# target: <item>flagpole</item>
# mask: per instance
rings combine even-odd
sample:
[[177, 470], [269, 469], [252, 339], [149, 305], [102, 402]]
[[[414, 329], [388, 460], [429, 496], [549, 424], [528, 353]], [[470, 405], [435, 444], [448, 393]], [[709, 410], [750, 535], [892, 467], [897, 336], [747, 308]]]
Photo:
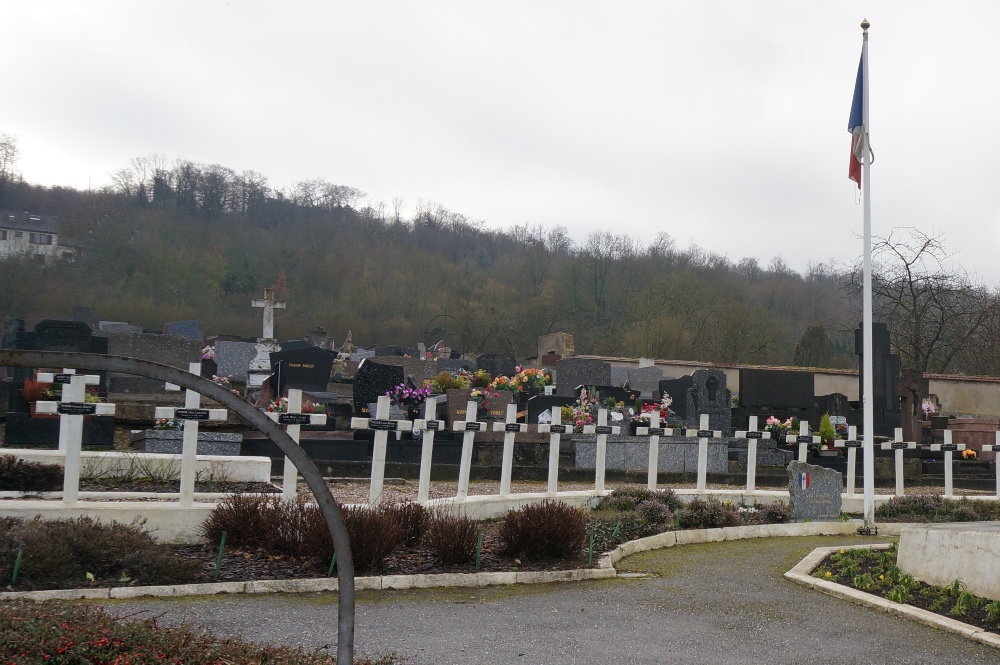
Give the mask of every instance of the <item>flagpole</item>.
[[863, 71], [863, 157], [862, 168], [864, 221], [863, 294], [863, 367], [864, 383], [863, 387], [864, 481], [864, 499], [863, 504], [865, 525], [870, 527], [874, 522], [874, 394], [872, 317], [872, 277], [871, 204], [870, 151], [868, 145], [868, 139], [870, 130], [869, 115], [868, 29], [870, 25], [865, 18], [861, 24], [863, 31], [862, 65]]

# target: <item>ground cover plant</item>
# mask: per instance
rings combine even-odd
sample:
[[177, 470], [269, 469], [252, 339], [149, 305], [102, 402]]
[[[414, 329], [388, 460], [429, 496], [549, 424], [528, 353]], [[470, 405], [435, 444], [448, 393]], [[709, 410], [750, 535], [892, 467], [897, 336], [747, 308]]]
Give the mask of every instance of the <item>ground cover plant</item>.
[[113, 522], [105, 523], [89, 518], [53, 520], [0, 518], [0, 579], [9, 590], [34, 590], [96, 586], [147, 585], [189, 582], [196, 578], [197, 568], [189, 561], [174, 557], [142, 528], [142, 522], [127, 524]]
[[604, 552], [628, 541], [672, 530], [767, 524], [787, 523], [791, 521], [791, 513], [788, 507], [779, 502], [752, 506], [736, 505], [728, 501], [722, 502], [712, 496], [707, 499], [696, 498], [686, 504], [671, 490], [651, 490], [639, 488], [616, 489], [601, 501], [591, 514], [588, 528], [594, 538], [594, 552]]
[[898, 548], [894, 542], [887, 550], [876, 550], [864, 548], [844, 549], [827, 557], [813, 572], [813, 576], [855, 588], [865, 592], [880, 596], [894, 602], [916, 606], [1000, 634], [1000, 600], [985, 599], [972, 594], [961, 580], [956, 580], [948, 587], [936, 587], [917, 580], [911, 575], [899, 569], [896, 564]]
[[952, 522], [993, 521], [1000, 520], [1000, 502], [972, 500], [966, 497], [958, 499], [947, 499], [939, 495], [911, 495], [893, 498], [876, 508], [875, 514], [877, 519], [884, 522]]
[[[334, 665], [337, 659], [321, 650], [307, 652], [301, 649], [254, 644], [235, 638], [217, 639], [190, 626], [168, 627], [159, 625], [155, 618], [122, 618], [113, 616], [98, 608], [77, 604], [36, 603], [23, 601], [0, 603], [0, 661], [6, 665], [33, 665], [45, 663], [159, 664], [220, 665], [231, 663], [252, 665]], [[402, 662], [390, 656], [374, 660], [356, 660], [355, 665], [392, 665]]]

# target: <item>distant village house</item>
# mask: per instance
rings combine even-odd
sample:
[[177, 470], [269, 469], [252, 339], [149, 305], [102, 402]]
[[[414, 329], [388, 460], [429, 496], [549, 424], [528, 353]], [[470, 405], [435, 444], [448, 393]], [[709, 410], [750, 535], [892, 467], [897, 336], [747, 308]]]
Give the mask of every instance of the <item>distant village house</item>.
[[59, 258], [73, 259], [76, 254], [76, 248], [66, 244], [60, 244], [56, 217], [48, 215], [38, 215], [25, 212], [3, 211], [0, 215], [0, 258], [7, 258], [13, 256], [34, 256], [40, 260], [49, 261]]

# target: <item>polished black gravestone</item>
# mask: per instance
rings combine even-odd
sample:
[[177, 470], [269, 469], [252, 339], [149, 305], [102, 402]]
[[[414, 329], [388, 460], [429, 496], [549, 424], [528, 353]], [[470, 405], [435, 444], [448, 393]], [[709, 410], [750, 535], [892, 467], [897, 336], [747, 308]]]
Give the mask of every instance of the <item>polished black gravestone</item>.
[[672, 402], [671, 408], [679, 419], [685, 420], [687, 412], [687, 392], [693, 385], [693, 377], [689, 375], [676, 378], [663, 379], [659, 381], [659, 391], [661, 399], [664, 394], [670, 395]]
[[335, 356], [330, 352], [315, 346], [307, 347], [269, 353], [272, 375], [278, 378], [278, 390], [281, 395], [288, 388], [295, 388], [310, 392], [325, 391], [329, 382]]
[[517, 361], [515, 357], [488, 353], [484, 353], [476, 358], [477, 369], [484, 370], [494, 378], [501, 376], [511, 376], [516, 373]]
[[547, 411], [551, 413], [556, 409], [566, 406], [571, 406], [576, 400], [572, 397], [567, 397], [552, 395], [537, 395], [527, 400], [527, 410], [526, 423], [531, 424], [537, 424], [539, 415]]
[[741, 407], [757, 409], [812, 409], [814, 402], [814, 377], [812, 372], [753, 369], [739, 369], [739, 394]]
[[368, 404], [377, 402], [378, 397], [384, 395], [390, 390], [403, 383], [405, 377], [403, 367], [379, 364], [365, 359], [360, 365], [355, 376], [353, 386], [353, 394], [355, 413], [358, 417], [372, 417], [369, 412]]
[[[896, 392], [900, 369], [899, 355], [891, 353], [890, 342], [890, 334], [886, 325], [882, 323], [872, 323], [873, 342], [874, 434], [878, 436], [893, 436], [895, 428], [901, 425], [901, 414], [898, 396]], [[864, 404], [864, 382], [863, 332], [860, 326], [855, 332], [856, 353], [859, 357], [859, 393], [860, 397], [859, 404]], [[851, 421], [859, 423], [863, 421], [862, 409], [857, 409], [858, 413], [852, 415]]]

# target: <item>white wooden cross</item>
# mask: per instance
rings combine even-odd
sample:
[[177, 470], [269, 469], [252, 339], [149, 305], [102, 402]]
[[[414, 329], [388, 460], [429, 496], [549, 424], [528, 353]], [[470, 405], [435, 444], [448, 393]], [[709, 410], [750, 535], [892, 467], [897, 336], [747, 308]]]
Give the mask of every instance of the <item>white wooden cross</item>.
[[[183, 419], [183, 430], [179, 504], [186, 508], [193, 504], [194, 489], [197, 472], [197, 450], [199, 421], [225, 421], [229, 415], [226, 409], [200, 409], [201, 395], [194, 390], [188, 389], [185, 394], [185, 406], [181, 409], [170, 407], [156, 407], [154, 416], [158, 419]], [[189, 373], [201, 377], [201, 363], [189, 363]], [[181, 387], [167, 382], [165, 390], [178, 391]]]
[[64, 472], [63, 505], [76, 505], [78, 500], [80, 465], [80, 455], [82, 442], [84, 415], [115, 415], [115, 405], [108, 403], [84, 403], [85, 384], [96, 384], [95, 375], [76, 375], [74, 370], [64, 370], [63, 374], [38, 373], [38, 381], [46, 383], [55, 382], [62, 383], [64, 387], [61, 399], [57, 401], [37, 401], [36, 406], [36, 414], [60, 414], [60, 450], [65, 453]]
[[857, 430], [856, 426], [849, 426], [848, 431], [848, 439], [843, 441], [837, 440], [834, 445], [839, 448], [844, 446], [847, 450], [847, 494], [852, 497], [855, 493], [856, 468], [857, 450], [863, 446], [863, 441], [857, 439]]
[[916, 442], [903, 442], [903, 432], [902, 428], [895, 428], [895, 435], [893, 441], [882, 442], [881, 447], [882, 450], [891, 450], [895, 451], [895, 492], [896, 496], [904, 496], [904, 482], [903, 451], [907, 449], [916, 449]]
[[262, 339], [274, 339], [274, 309], [285, 309], [287, 304], [283, 301], [274, 301], [273, 288], [265, 288], [264, 295], [264, 299], [254, 299], [252, 302], [252, 308], [263, 308], [263, 323], [262, 330], [263, 334]]
[[599, 493], [603, 493], [605, 489], [605, 478], [606, 460], [607, 438], [608, 434], [620, 434], [620, 426], [607, 426], [608, 410], [601, 407], [598, 411], [598, 421], [597, 425], [590, 425], [584, 426], [584, 433], [592, 434], [596, 434], [595, 481], [595, 491]]
[[[996, 434], [995, 444], [987, 444], [982, 447], [982, 452], [1000, 452], [1000, 430]], [[996, 476], [996, 495], [999, 500], [1000, 498], [1000, 455], [998, 458], [994, 460], [994, 464]]]
[[384, 483], [384, 472], [386, 456], [388, 431], [411, 431], [413, 423], [408, 420], [388, 420], [391, 403], [390, 396], [378, 396], [375, 419], [353, 417], [351, 421], [351, 429], [366, 429], [375, 430], [370, 486], [369, 502], [372, 506], [381, 502]]
[[[279, 424], [285, 425], [287, 434], [298, 444], [300, 440], [300, 429], [302, 425], [326, 425], [327, 415], [314, 413], [310, 414], [302, 413], [302, 389], [288, 389], [286, 413], [269, 412], [265, 414]], [[289, 458], [285, 455], [283, 470], [283, 481], [282, 490], [283, 498], [290, 501], [295, 499], [297, 492], [298, 470]]]
[[637, 436], [650, 436], [648, 459], [647, 488], [652, 491], [655, 491], [657, 486], [658, 464], [659, 436], [673, 436], [673, 430], [669, 428], [664, 428], [660, 427], [660, 414], [658, 409], [653, 409], [650, 413], [650, 421], [649, 426], [636, 428], [636, 432]]
[[413, 431], [423, 431], [422, 440], [421, 460], [418, 490], [418, 503], [425, 504], [429, 499], [429, 488], [431, 472], [433, 445], [436, 431], [445, 429], [445, 421], [435, 420], [438, 397], [429, 397], [425, 402], [425, 414], [423, 419], [413, 420]]
[[558, 472], [559, 452], [561, 435], [567, 431], [567, 426], [561, 424], [561, 408], [556, 406], [551, 409], [551, 424], [538, 424], [538, 432], [542, 434], [546, 433], [550, 433], [549, 448], [549, 459], [547, 493], [552, 495], [557, 493], [558, 481]]
[[[40, 383], [54, 383], [62, 385], [60, 402], [85, 402], [86, 385], [98, 385], [100, 381], [99, 375], [77, 375], [75, 369], [64, 368], [61, 374], [45, 372], [38, 373], [37, 378]], [[67, 443], [70, 432], [68, 415], [60, 415], [60, 425], [58, 451], [65, 453], [67, 449]]]
[[808, 447], [811, 444], [817, 444], [821, 442], [821, 438], [817, 435], [815, 436], [809, 435], [809, 425], [807, 420], [800, 420], [800, 430], [798, 435], [790, 435], [786, 436], [786, 443], [798, 443], [798, 461], [804, 463], [807, 461]]
[[758, 416], [749, 416], [748, 430], [744, 431], [737, 431], [735, 434], [736, 438], [742, 438], [747, 439], [748, 443], [747, 452], [747, 492], [751, 493], [755, 492], [756, 467], [757, 463], [757, 441], [760, 439], [770, 439], [771, 433], [768, 431], [762, 431], [758, 430]]
[[965, 451], [966, 444], [954, 444], [952, 438], [952, 432], [949, 428], [943, 431], [944, 438], [942, 444], [931, 444], [931, 451], [944, 451], [945, 491], [944, 496], [949, 498], [953, 496], [953, 480], [952, 453], [956, 451]]
[[507, 404], [506, 422], [493, 422], [493, 432], [505, 432], [503, 450], [501, 478], [499, 496], [506, 496], [510, 494], [514, 447], [516, 433], [522, 433], [527, 431], [527, 425], [517, 423], [517, 404]]
[[468, 491], [475, 433], [486, 430], [486, 423], [475, 421], [478, 405], [474, 400], [468, 400], [465, 420], [453, 422], [452, 427], [455, 432], [464, 432], [458, 484], [456, 499], [464, 500], [468, 495]]
[[686, 430], [686, 437], [698, 437], [698, 461], [696, 487], [696, 491], [703, 492], [706, 490], [707, 478], [708, 442], [710, 438], [721, 438], [722, 432], [708, 429], [710, 421], [709, 414], [700, 414], [700, 429], [696, 430]]

